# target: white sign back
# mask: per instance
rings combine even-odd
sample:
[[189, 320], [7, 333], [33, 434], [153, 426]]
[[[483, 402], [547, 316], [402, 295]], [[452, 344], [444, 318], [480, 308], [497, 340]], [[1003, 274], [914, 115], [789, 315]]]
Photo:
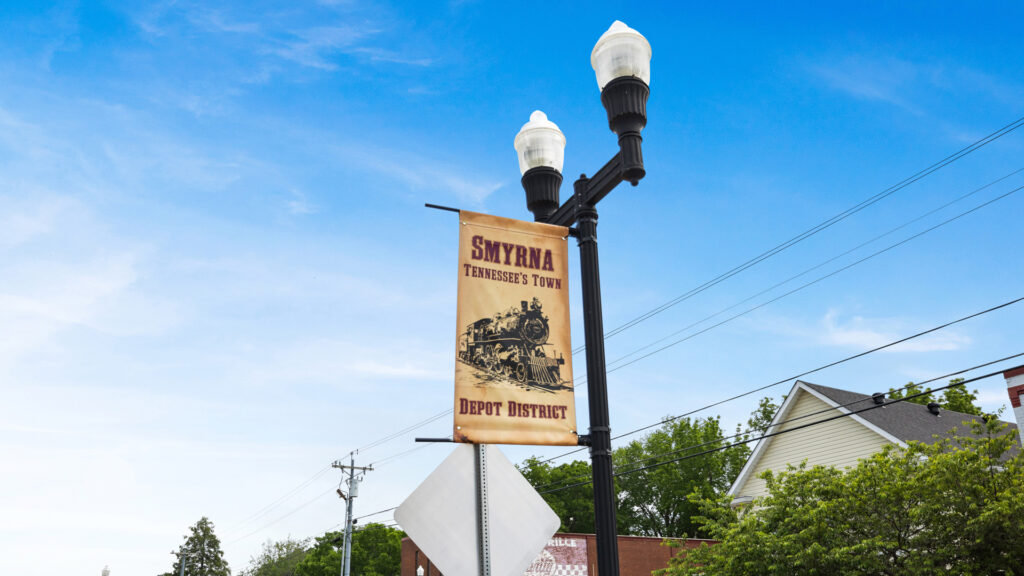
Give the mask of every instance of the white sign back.
[[[478, 530], [475, 454], [477, 445], [459, 445], [395, 511], [394, 519], [445, 576], [477, 576], [479, 572]], [[560, 519], [512, 464], [495, 446], [486, 445], [491, 570], [492, 576], [522, 576], [560, 525]]]

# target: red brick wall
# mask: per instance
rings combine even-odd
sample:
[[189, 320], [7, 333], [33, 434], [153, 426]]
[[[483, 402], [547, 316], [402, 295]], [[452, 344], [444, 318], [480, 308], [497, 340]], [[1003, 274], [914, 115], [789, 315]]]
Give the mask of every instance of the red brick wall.
[[[1008, 387], [1008, 394], [1013, 408], [1017, 408], [1021, 406], [1021, 398], [1024, 397], [1024, 385], [1017, 385], [1019, 386]], [[1020, 423], [1017, 424], [1020, 426]]]
[[[664, 539], [628, 536], [619, 536], [620, 576], [650, 576], [651, 572], [667, 567], [668, 560], [677, 549], [662, 545]], [[401, 564], [401, 576], [416, 576], [416, 565], [421, 565], [425, 568], [425, 576], [441, 576], [437, 569], [409, 538], [405, 538], [402, 543]], [[596, 542], [594, 534], [560, 534], [555, 536], [568, 536], [586, 539], [589, 563], [589, 576], [598, 576]], [[686, 548], [694, 548], [700, 546], [702, 542], [713, 543], [714, 541], [690, 539], [683, 540], [673, 539], [681, 543]]]

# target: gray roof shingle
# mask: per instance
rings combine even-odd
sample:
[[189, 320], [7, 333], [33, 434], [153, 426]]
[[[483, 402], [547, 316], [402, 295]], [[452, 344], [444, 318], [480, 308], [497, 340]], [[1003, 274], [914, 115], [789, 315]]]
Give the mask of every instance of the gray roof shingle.
[[[937, 416], [932, 414], [926, 406], [910, 402], [895, 402], [887, 399], [883, 407], [859, 413], [858, 416], [904, 442], [915, 441], [934, 443], [937, 437], [947, 437], [952, 428], [956, 428], [959, 435], [973, 435], [969, 424], [963, 423], [979, 418], [973, 415], [942, 409]], [[829, 398], [850, 411], [854, 411], [875, 405], [872, 396], [805, 382], [800, 382], [809, 388]], [[1017, 430], [1016, 424], [1007, 422], [1012, 430]]]

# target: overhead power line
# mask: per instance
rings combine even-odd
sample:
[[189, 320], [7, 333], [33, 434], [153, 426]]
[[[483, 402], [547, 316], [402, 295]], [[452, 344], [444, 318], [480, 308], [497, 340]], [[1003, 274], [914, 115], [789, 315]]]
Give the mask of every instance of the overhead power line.
[[[653, 464], [613, 473], [613, 477], [619, 477], [702, 456], [741, 445], [823, 424], [842, 418], [859, 414], [900, 402], [905, 402], [909, 400], [951, 388], [965, 385], [994, 376], [1002, 374], [1003, 371], [997, 371], [960, 382], [930, 389], [926, 391], [909, 395], [903, 398], [892, 400], [884, 404], [874, 405], [840, 414], [783, 430], [764, 434], [755, 438], [746, 439], [725, 445]], [[589, 484], [590, 480], [541, 492], [539, 494], [547, 494]]]
[[820, 266], [816, 266], [728, 307], [629, 353], [610, 362], [617, 365], [608, 369], [606, 373], [611, 373], [661, 352], [720, 326], [730, 322], [838, 274], [949, 224], [980, 209], [1022, 190], [1024, 186], [1020, 186], [917, 233], [808, 282], [705, 328], [681, 338], [627, 362], [624, 360], [658, 344], [756, 297], [788, 282]]
[[[1024, 116], [939, 161], [875, 195], [822, 222], [817, 225], [705, 283], [619, 326], [605, 334], [606, 339], [628, 329], [665, 310], [753, 266], [841, 221], [957, 160], [1015, 130], [1024, 124]], [[245, 519], [228, 532], [233, 531], [256, 519], [266, 515], [276, 506], [310, 484], [331, 467], [327, 466], [292, 490]], [[408, 427], [372, 442], [356, 450], [356, 452], [368, 450], [383, 444], [450, 414], [454, 411], [449, 409]], [[995, 183], [993, 182], [926, 214], [930, 214]], [[958, 218], [1019, 190], [1019, 188], [962, 214]], [[402, 457], [416, 450], [414, 449], [377, 461], [384, 462]], [[930, 231], [953, 220], [951, 219], [903, 241], [900, 244]], [[899, 227], [858, 246], [854, 250], [907, 225], [905, 224]], [[783, 282], [783, 284], [835, 259], [834, 258]], [[614, 368], [610, 372], [645, 358], [649, 354]], [[834, 272], [829, 275], [833, 275], [863, 261], [862, 260]], [[578, 451], [576, 450], [544, 461], [553, 460]], [[580, 347], [572, 352], [576, 354], [586, 348]], [[997, 182], [1019, 172], [1019, 170], [996, 181]], [[616, 437], [616, 439], [637, 431], [630, 432]], [[776, 298], [758, 307], [760, 307], [778, 299]], [[778, 284], [767, 290], [773, 289], [782, 284]], [[677, 341], [668, 346], [673, 346], [681, 341]], [[836, 257], [837, 258], [849, 253], [849, 251]], [[867, 257], [869, 258], [879, 254], [879, 252]], [[829, 277], [825, 276], [814, 282]], [[657, 353], [665, 348], [650, 353]], [[808, 284], [797, 289], [806, 288]], [[894, 248], [897, 244], [886, 249]], [[300, 507], [307, 506], [308, 502]], [[294, 513], [297, 509], [288, 514]]]
[[397, 506], [385, 509], [374, 512], [357, 517], [355, 520], [358, 520], [374, 516], [395, 510]]
[[239, 531], [245, 525], [269, 514], [272, 509], [310, 485], [325, 473], [332, 468], [329, 464], [315, 473], [310, 477], [277, 499], [257, 511], [237, 524], [233, 527], [226, 530], [225, 534]]
[[[1021, 172], [1024, 168], [1020, 168], [1008, 174], [995, 179], [972, 191], [899, 225], [895, 228], [858, 245], [838, 255], [823, 261], [796, 275], [722, 309], [718, 312], [695, 322], [681, 329], [638, 348], [634, 351], [610, 362], [611, 367], [608, 373], [628, 366], [696, 336], [709, 331], [753, 312], [784, 297], [791, 295], [826, 279], [846, 271], [854, 266], [943, 227], [996, 201], [1001, 200], [1024, 189], [1020, 187], [940, 222], [928, 229], [868, 255], [790, 291], [784, 293], [716, 324], [679, 339], [648, 354], [624, 364], [623, 361], [655, 345], [723, 314], [742, 304], [818, 269], [827, 264], [898, 231], [957, 202], [961, 201], [993, 186], [997, 183]], [[453, 409], [445, 410], [358, 449], [356, 452], [368, 450], [389, 442], [452, 413]], [[378, 460], [379, 463], [405, 456], [415, 451], [415, 449]], [[576, 450], [569, 453], [580, 452]]]
[[[736, 303], [690, 324], [676, 331], [616, 359], [610, 362], [609, 365], [614, 365], [629, 357], [671, 338], [756, 298], [837, 260], [902, 229], [1007, 179], [1022, 172], [1024, 168], [1020, 168], [1016, 170], [926, 212], [900, 225], [874, 237], [771, 286]], [[880, 250], [868, 258], [879, 255]], [[969, 211], [961, 214], [966, 215]]]
[[[1012, 132], [1024, 124], [1023, 116], [950, 155], [940, 160], [882, 191], [843, 211], [807, 230], [695, 288], [627, 322], [606, 333], [605, 340], [657, 314], [786, 249], [879, 201], [963, 157]], [[374, 441], [356, 450], [358, 452], [373, 448], [430, 423], [453, 412], [453, 410], [446, 410], [409, 427]], [[582, 351], [585, 347], [579, 347], [573, 351], [574, 355]]]
[[[275, 508], [307, 487], [333, 467], [328, 465], [280, 497], [251, 515], [233, 527], [226, 530], [225, 535], [240, 531], [246, 525], [270, 514]], [[452, 412], [452, 410], [448, 410], [404, 429], [367, 445], [373, 447], [415, 429], [430, 423]], [[432, 445], [433, 444], [426, 444], [386, 457], [375, 462], [370, 466], [377, 466], [383, 463], [388, 463], [406, 456], [412, 453]], [[238, 539], [233, 542], [243, 539], [270, 526], [287, 517], [310, 504], [312, 500], [293, 509], [285, 515]], [[314, 501], [321, 497], [317, 496]], [[360, 450], [368, 449], [365, 447]]]
[[[887, 197], [1011, 132], [1024, 125], [1023, 116], [984, 137], [880, 192], [843, 211], [784, 242], [733, 268], [677, 297], [607, 332], [604, 337], [607, 339], [626, 330], [727, 279], [791, 247]], [[574, 356], [584, 350], [584, 345], [573, 350]]]
[[241, 541], [273, 525], [303, 509], [311, 504], [327, 495], [336, 492], [333, 488], [321, 494], [320, 494], [283, 515], [268, 523], [240, 537], [230, 541], [227, 543], [232, 544]]
[[[861, 410], [818, 421], [781, 432], [763, 435], [755, 438], [743, 438], [753, 431], [772, 428], [844, 408], [871, 400], [867, 398], [832, 407], [771, 424], [768, 428], [759, 429], [751, 428], [745, 431], [710, 441], [643, 458], [627, 464], [636, 464], [658, 459], [736, 438], [744, 439], [721, 447], [659, 463], [652, 466], [643, 466], [620, 473], [627, 474], [675, 462], [725, 449], [783, 433], [830, 421], [840, 417], [865, 411]], [[1024, 356], [1023, 352], [984, 363], [890, 390], [887, 395], [952, 377], [1012, 359]], [[247, 538], [279, 522], [332, 492], [328, 491], [313, 498], [274, 520], [243, 536], [228, 543], [234, 543]], [[999, 371], [958, 383], [932, 389], [897, 400], [890, 400], [888, 404], [922, 396], [957, 386], [965, 385], [1004, 372]], [[541, 491], [545, 488], [563, 483], [565, 481], [537, 487], [539, 494], [545, 494], [588, 484], [591, 482], [583, 481], [545, 491]], [[397, 506], [362, 515], [352, 520], [360, 520], [393, 511]], [[683, 417], [678, 416], [670, 419], [662, 420], [661, 425]], [[336, 524], [323, 531], [324, 533], [341, 525]], [[586, 479], [585, 475], [567, 480]], [[885, 405], [871, 406], [868, 410]]]
[[[873, 405], [865, 409], [842, 414], [783, 431], [746, 439], [724, 446], [649, 466], [645, 466], [616, 473], [616, 476], [623, 475], [672, 463], [760, 440], [769, 437], [823, 423], [854, 414], [938, 392], [947, 389], [968, 384], [1003, 373], [1005, 369], [988, 374], [909, 395], [900, 399], [892, 399], [881, 405]], [[926, 380], [906, 385], [900, 388], [890, 390], [887, 395], [956, 376], [1012, 359], [1024, 356], [1024, 352], [1019, 353], [952, 372]], [[742, 436], [758, 429], [752, 428], [745, 432], [690, 446], [631, 462], [628, 464], [635, 464], [691, 450]], [[839, 405], [782, 421], [773, 423], [763, 430], [845, 408], [871, 400], [871, 397]], [[589, 484], [585, 481], [563, 486], [551, 490], [540, 491], [549, 486], [554, 486], [563, 482], [545, 485], [537, 488], [540, 494], [550, 493]], [[396, 506], [360, 516], [356, 519], [362, 519], [396, 510]], [[336, 524], [321, 532], [326, 532], [340, 525]]]
[[[736, 438], [745, 438], [754, 432], [762, 432], [770, 428], [779, 426], [837, 410], [872, 400], [870, 397], [827, 408], [778, 422], [774, 422], [763, 428], [748, 428], [747, 430], [698, 444], [688, 446], [624, 463], [616, 463], [616, 468], [659, 459], [706, 446], [718, 444], [724, 441]], [[1016, 354], [994, 360], [918, 382], [913, 382], [900, 388], [892, 389], [884, 395], [902, 392], [924, 385], [943, 380], [1016, 358], [1024, 356], [1024, 352]], [[535, 488], [539, 490], [585, 478], [586, 474], [566, 479]]]
[[[997, 130], [875, 195], [851, 207], [765, 252], [676, 298], [641, 315], [610, 331], [605, 336], [605, 340], [615, 335], [736, 274], [766, 259], [856, 213], [886, 197], [1015, 130], [1024, 124], [1024, 116]], [[445, 410], [409, 427], [372, 442], [356, 450], [358, 452], [373, 448], [430, 423], [453, 412], [453, 410]], [[970, 195], [1019, 172], [1019, 170], [963, 196]], [[573, 351], [574, 355], [582, 351], [585, 347], [579, 347]]]
[[356, 450], [355, 453], [360, 453], [383, 444], [428, 424], [446, 415], [453, 413], [454, 409], [449, 409], [444, 411], [396, 432], [374, 441]]
[[379, 467], [383, 465], [405, 457], [413, 453], [426, 448], [436, 445], [436, 443], [425, 443], [408, 450], [403, 451], [393, 455], [378, 460], [371, 463], [371, 466]]
[[[614, 436], [612, 440], [618, 439], [700, 412], [803, 377], [856, 359], [912, 340], [957, 324], [1016, 304], [1022, 301], [1024, 296], [984, 310], [967, 315], [940, 325], [888, 343], [826, 364], [776, 381], [689, 411], [685, 413]], [[580, 448], [540, 461], [541, 464], [585, 450], [585, 448]]]

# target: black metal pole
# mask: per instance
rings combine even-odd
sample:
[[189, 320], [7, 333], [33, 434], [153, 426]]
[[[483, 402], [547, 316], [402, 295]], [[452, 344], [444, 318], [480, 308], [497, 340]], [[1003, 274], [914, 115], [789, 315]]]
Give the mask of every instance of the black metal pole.
[[598, 558], [598, 575], [603, 576], [619, 576], [616, 508], [617, 500], [614, 492], [605, 356], [597, 238], [597, 214], [596, 205], [582, 202], [589, 180], [582, 176], [575, 184], [577, 204], [577, 238], [580, 251], [584, 322], [590, 424], [589, 431], [594, 494], [595, 530]]
[[574, 184], [574, 196], [562, 205], [558, 206], [558, 190], [561, 183], [561, 173], [549, 167], [534, 167], [524, 173], [522, 183], [527, 195], [527, 206], [537, 221], [563, 226], [576, 225], [575, 234], [580, 250], [590, 425], [588, 438], [581, 436], [579, 443], [590, 446], [594, 495], [595, 527], [599, 576], [619, 576], [617, 516], [617, 500], [614, 489], [602, 311], [597, 243], [597, 203], [624, 180], [636, 185], [645, 175], [641, 150], [641, 131], [646, 124], [646, 103], [649, 93], [648, 85], [639, 78], [624, 77], [613, 80], [602, 90], [602, 101], [608, 114], [610, 128], [619, 136], [620, 151], [589, 179], [583, 174]]

